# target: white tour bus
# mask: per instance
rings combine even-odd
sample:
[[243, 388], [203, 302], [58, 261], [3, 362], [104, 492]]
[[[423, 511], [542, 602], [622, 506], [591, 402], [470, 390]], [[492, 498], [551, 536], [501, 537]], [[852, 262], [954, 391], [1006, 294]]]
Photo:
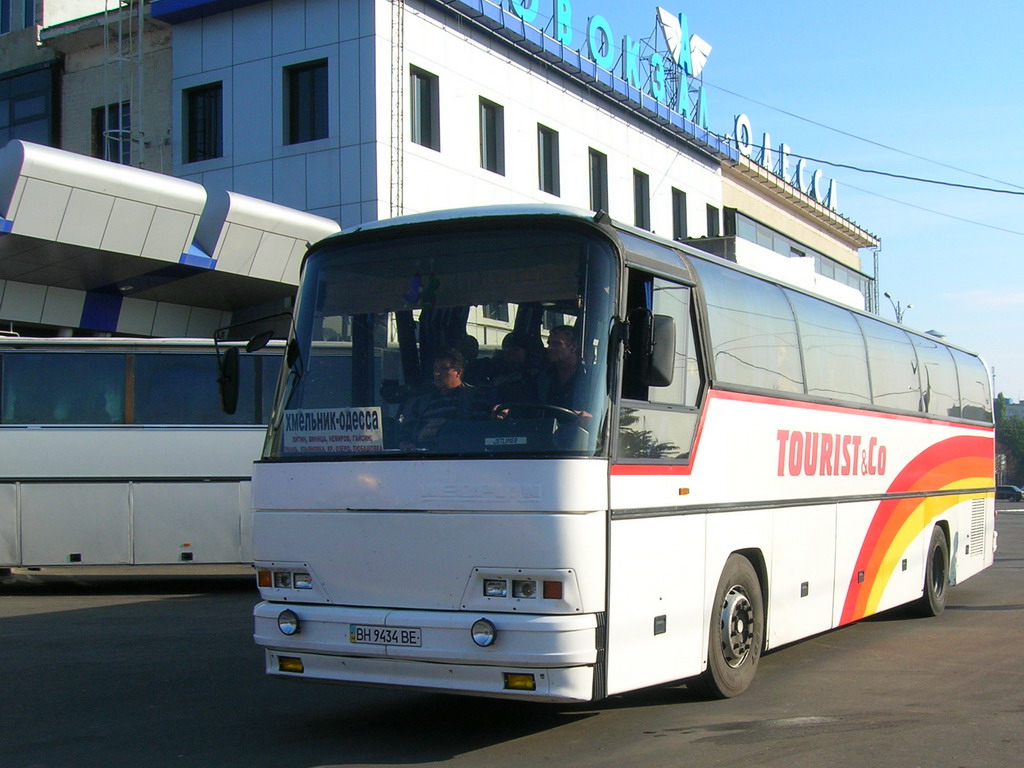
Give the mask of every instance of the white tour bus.
[[[590, 214], [561, 208], [508, 207], [422, 215], [364, 226], [317, 243], [306, 260], [264, 456], [253, 469], [253, 546], [262, 601], [255, 609], [255, 639], [265, 650], [267, 673], [289, 678], [553, 701], [585, 701], [678, 679], [716, 698], [738, 694], [749, 685], [762, 652], [906, 603], [929, 616], [942, 611], [949, 588], [992, 564], [994, 547], [993, 429], [989, 374], [974, 354], [745, 271], [723, 260]], [[339, 343], [351, 350], [345, 377], [326, 380], [324, 362]]]
[[0, 568], [23, 567], [251, 562], [251, 469], [263, 445], [280, 355], [252, 354], [241, 359], [239, 401], [233, 416], [222, 412], [216, 382], [218, 369], [214, 343], [209, 340], [82, 338], [1, 338], [0, 349]]

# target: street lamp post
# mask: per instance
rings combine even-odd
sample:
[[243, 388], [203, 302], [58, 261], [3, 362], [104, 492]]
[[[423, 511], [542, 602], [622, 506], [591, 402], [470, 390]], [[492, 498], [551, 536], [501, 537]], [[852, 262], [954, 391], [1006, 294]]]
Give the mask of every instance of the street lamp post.
[[888, 299], [894, 310], [896, 322], [902, 324], [905, 312], [911, 309], [913, 305], [911, 304], [906, 305], [906, 307], [902, 307], [898, 301], [894, 300], [889, 292], [884, 292], [884, 297]]

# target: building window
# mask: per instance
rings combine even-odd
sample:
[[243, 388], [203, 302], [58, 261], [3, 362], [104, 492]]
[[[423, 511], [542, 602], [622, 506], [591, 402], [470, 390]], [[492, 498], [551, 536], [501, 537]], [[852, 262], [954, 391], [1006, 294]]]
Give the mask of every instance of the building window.
[[505, 171], [503, 107], [481, 97], [480, 102], [480, 157], [481, 167], [489, 171], [504, 175]]
[[590, 205], [592, 210], [608, 212], [609, 208], [608, 173], [607, 156], [603, 153], [591, 148], [589, 154]]
[[185, 163], [190, 163], [223, 157], [222, 83], [218, 82], [184, 90], [185, 153]]
[[636, 227], [648, 230], [651, 228], [650, 211], [650, 184], [648, 175], [634, 168], [633, 174], [634, 198], [634, 223]]
[[542, 317], [542, 327], [544, 331], [550, 331], [557, 327], [564, 325], [571, 324], [575, 321], [575, 318], [569, 316], [564, 313], [553, 310], [544, 310]]
[[285, 107], [287, 126], [286, 144], [295, 144], [327, 138], [329, 130], [328, 103], [328, 61], [323, 59], [286, 68], [284, 72], [285, 76]]
[[43, 145], [56, 146], [57, 138], [56, 134], [57, 92], [52, 68], [50, 64], [0, 78], [0, 147], [14, 138]]
[[687, 236], [687, 224], [686, 193], [676, 188], [672, 188], [672, 204], [673, 238], [676, 240], [684, 240]]
[[815, 262], [815, 269], [818, 274], [855, 288], [863, 295], [867, 295], [871, 279], [852, 267], [836, 261], [735, 210], [726, 208], [725, 212], [726, 235], [734, 234], [738, 237], [771, 250], [783, 256], [794, 258], [813, 258]]
[[35, 0], [0, 0], [0, 34], [6, 34], [12, 31], [30, 28], [35, 25], [36, 17]]
[[439, 82], [437, 76], [415, 67], [410, 67], [411, 126], [411, 141], [440, 152], [439, 121]]
[[707, 237], [719, 237], [721, 233], [720, 224], [719, 209], [716, 207], [708, 204], [706, 208], [707, 214]]
[[92, 110], [92, 156], [109, 161], [127, 165], [131, 165], [131, 136], [130, 103], [125, 101], [120, 103], [110, 104], [104, 107], [97, 107]]
[[560, 194], [559, 155], [558, 132], [538, 123], [538, 158], [539, 188], [543, 191], [556, 196]]
[[483, 314], [485, 319], [495, 321], [508, 323], [510, 319], [509, 306], [507, 302], [497, 302], [499, 303], [483, 304]]

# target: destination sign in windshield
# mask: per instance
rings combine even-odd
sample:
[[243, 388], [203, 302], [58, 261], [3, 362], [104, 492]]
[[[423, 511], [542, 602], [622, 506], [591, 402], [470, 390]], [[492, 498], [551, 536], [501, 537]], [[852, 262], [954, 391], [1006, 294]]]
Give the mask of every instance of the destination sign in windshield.
[[311, 409], [287, 411], [284, 416], [283, 449], [284, 454], [328, 453], [333, 454], [364, 453], [374, 453], [383, 451], [383, 438], [381, 409], [377, 407], [360, 408]]

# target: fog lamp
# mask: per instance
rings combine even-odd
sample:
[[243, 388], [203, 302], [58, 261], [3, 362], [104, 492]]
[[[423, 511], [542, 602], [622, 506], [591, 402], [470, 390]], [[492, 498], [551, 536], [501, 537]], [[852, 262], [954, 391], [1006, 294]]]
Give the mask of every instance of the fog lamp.
[[489, 620], [483, 619], [479, 619], [472, 625], [471, 632], [472, 638], [474, 643], [481, 647], [487, 647], [493, 645], [496, 640], [496, 628]]
[[536, 691], [536, 686], [535, 678], [533, 674], [514, 673], [504, 673], [504, 687], [508, 690], [513, 690]]
[[291, 610], [285, 610], [280, 613], [277, 619], [277, 623], [280, 631], [285, 635], [290, 636], [300, 633], [300, 624], [298, 616]]

